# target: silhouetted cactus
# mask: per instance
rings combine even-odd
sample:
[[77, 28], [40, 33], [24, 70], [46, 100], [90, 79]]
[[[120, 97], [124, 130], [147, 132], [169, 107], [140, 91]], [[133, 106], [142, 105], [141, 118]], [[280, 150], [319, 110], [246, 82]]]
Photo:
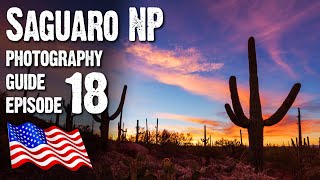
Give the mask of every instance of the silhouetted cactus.
[[207, 144], [209, 139], [206, 138], [206, 125], [204, 125], [204, 138], [200, 140], [204, 143], [204, 144], [205, 148]]
[[299, 147], [302, 147], [302, 136], [301, 123], [301, 119], [300, 108], [298, 108], [298, 117], [297, 115], [298, 119], [298, 129], [299, 137], [298, 135], [299, 139]]
[[[92, 114], [93, 119], [101, 124], [99, 128], [101, 133], [101, 137], [104, 142], [106, 142], [108, 141], [109, 133], [109, 124], [111, 120], [113, 120], [118, 117], [123, 108], [124, 103], [126, 94], [127, 86], [125, 85], [123, 89], [120, 102], [118, 107], [116, 111], [110, 116], [109, 113], [109, 106], [110, 100], [105, 110], [100, 114], [100, 118], [98, 115], [94, 114]], [[108, 85], [105, 90], [105, 93], [108, 98]]]
[[149, 136], [150, 138], [149, 134], [150, 135], [148, 128], [148, 122], [146, 118], [146, 125], [145, 138], [144, 136], [145, 140], [145, 143], [148, 144], [149, 142]]
[[122, 109], [120, 112], [120, 121], [118, 123], [118, 136], [117, 141], [120, 141], [122, 136], [122, 130], [124, 129], [121, 128], [122, 122]]
[[[121, 136], [120, 141], [126, 141], [126, 139], [127, 127], [124, 131], [124, 122], [122, 126], [122, 128], [120, 125]], [[118, 125], [119, 127], [119, 122]]]
[[297, 177], [298, 175], [297, 179], [302, 179], [302, 136], [301, 123], [301, 119], [300, 108], [298, 108], [298, 124], [297, 122], [298, 126], [298, 135], [299, 133], [298, 139], [299, 137], [298, 142], [300, 144], [297, 144], [298, 148], [298, 168]]
[[66, 131], [70, 131], [72, 130], [74, 125], [73, 120], [73, 118], [78, 114], [73, 114], [72, 111], [72, 91], [70, 91], [70, 100], [68, 104], [65, 103], [65, 100], [62, 101], [64, 109], [65, 109], [66, 115], [66, 120], [65, 127]]
[[94, 133], [94, 120], [92, 119], [91, 134], [93, 135]]
[[139, 135], [144, 133], [145, 132], [140, 132], [139, 120], [137, 120], [136, 133], [136, 143], [140, 142], [139, 141]]
[[55, 125], [58, 126], [59, 126], [60, 118], [60, 114], [58, 113], [56, 114], [56, 118]]
[[[120, 117], [120, 121], [118, 123], [118, 137], [117, 141], [124, 141], [126, 140], [126, 136], [127, 130], [128, 129], [124, 130], [124, 123], [120, 123], [122, 122], [122, 112], [121, 110]], [[121, 128], [121, 124], [123, 125]]]
[[155, 136], [156, 140], [156, 144], [158, 144], [159, 131], [158, 130], [159, 126], [158, 123], [158, 119], [157, 117], [157, 122], [155, 127], [156, 129], [156, 136], [155, 134], [156, 138]]
[[296, 147], [295, 144], [294, 140], [291, 138], [291, 143], [293, 147]]
[[310, 147], [310, 143], [308, 135], [307, 138], [307, 146]]
[[240, 128], [240, 145], [243, 146], [242, 136], [242, 132]]
[[260, 99], [259, 94], [259, 85], [257, 73], [257, 66], [255, 44], [254, 38], [250, 37], [248, 41], [248, 50], [249, 68], [250, 100], [250, 118], [247, 118], [244, 113], [240, 102], [238, 93], [237, 89], [236, 78], [235, 76], [231, 76], [229, 82], [233, 111], [229, 104], [225, 104], [225, 108], [228, 115], [231, 120], [234, 124], [243, 128], [247, 128], [249, 136], [249, 154], [251, 163], [258, 171], [262, 170], [263, 160], [263, 128], [266, 126], [272, 126], [281, 121], [289, 109], [292, 105], [300, 89], [301, 85], [300, 83], [295, 84], [291, 90], [289, 94], [283, 103], [280, 107], [272, 116], [265, 120], [263, 120], [262, 115]]

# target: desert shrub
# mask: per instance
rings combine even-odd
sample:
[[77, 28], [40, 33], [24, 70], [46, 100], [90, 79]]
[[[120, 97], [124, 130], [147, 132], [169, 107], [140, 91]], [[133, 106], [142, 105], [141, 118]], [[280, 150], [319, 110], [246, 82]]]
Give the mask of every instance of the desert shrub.
[[191, 148], [192, 150], [193, 155], [199, 156], [202, 157], [209, 158], [220, 159], [228, 155], [221, 147], [199, 147], [195, 146]]
[[298, 158], [296, 149], [287, 147], [266, 147], [268, 148], [264, 148], [264, 159], [269, 162], [275, 163], [277, 165], [282, 169], [284, 169], [294, 171], [298, 166], [299, 160]]

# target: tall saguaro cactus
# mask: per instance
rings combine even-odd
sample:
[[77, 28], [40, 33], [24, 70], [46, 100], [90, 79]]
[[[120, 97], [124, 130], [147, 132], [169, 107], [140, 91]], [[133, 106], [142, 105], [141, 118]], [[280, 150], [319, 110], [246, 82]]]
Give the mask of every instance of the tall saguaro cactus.
[[158, 118], [157, 117], [157, 122], [155, 127], [156, 129], [156, 138], [155, 136], [156, 140], [156, 144], [158, 144], [159, 131], [158, 130], [159, 126], [158, 122]]
[[299, 147], [302, 147], [302, 137], [301, 122], [301, 117], [300, 108], [298, 108], [298, 117], [297, 115], [298, 119], [298, 124], [297, 122], [298, 126], [298, 130], [299, 136], [298, 135], [299, 139]]
[[140, 134], [144, 134], [144, 132], [140, 132], [139, 120], [137, 120], [136, 133], [136, 141], [134, 142], [138, 143], [139, 141], [139, 136]]
[[249, 136], [249, 154], [251, 163], [255, 168], [258, 171], [262, 170], [263, 160], [263, 130], [264, 126], [271, 126], [281, 121], [289, 109], [292, 105], [301, 87], [300, 83], [295, 84], [292, 88], [286, 99], [280, 107], [272, 116], [265, 120], [263, 120], [262, 115], [260, 99], [259, 92], [259, 85], [257, 71], [257, 62], [256, 57], [255, 42], [253, 37], [250, 37], [248, 41], [248, 48], [249, 70], [250, 99], [250, 116], [248, 119], [244, 114], [239, 98], [235, 76], [231, 76], [229, 80], [229, 84], [233, 109], [233, 111], [229, 104], [225, 104], [225, 108], [228, 115], [231, 120], [234, 124], [243, 128], [247, 128]]
[[58, 112], [56, 115], [55, 125], [58, 126], [59, 126], [60, 118], [60, 114]]
[[210, 139], [205, 137], [207, 137], [206, 134], [206, 125], [204, 125], [204, 138], [200, 140], [204, 143], [204, 147], [206, 147], [207, 144], [209, 140]]
[[240, 143], [241, 147], [243, 145], [242, 136], [242, 132], [240, 128]]
[[[123, 108], [124, 103], [126, 94], [127, 86], [125, 85], [123, 89], [121, 98], [120, 103], [116, 111], [110, 116], [109, 113], [109, 102], [106, 108], [100, 115], [100, 118], [98, 115], [94, 114], [92, 116], [94, 119], [96, 121], [102, 124], [100, 126], [101, 137], [104, 143], [108, 141], [109, 131], [109, 124], [111, 120], [113, 120], [118, 117]], [[108, 87], [107, 85], [105, 92], [108, 98]]]
[[66, 114], [66, 123], [65, 121], [66, 125], [65, 128], [67, 131], [71, 131], [73, 128], [73, 118], [78, 114], [73, 114], [72, 111], [72, 91], [70, 91], [70, 100], [68, 104], [67, 105], [64, 99], [63, 102], [63, 106], [65, 110]]

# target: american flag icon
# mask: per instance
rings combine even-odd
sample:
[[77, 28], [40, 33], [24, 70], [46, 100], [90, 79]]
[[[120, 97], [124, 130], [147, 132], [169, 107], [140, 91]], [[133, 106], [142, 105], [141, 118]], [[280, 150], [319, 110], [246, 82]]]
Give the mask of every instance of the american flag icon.
[[73, 171], [77, 170], [82, 166], [87, 166], [92, 168], [92, 166], [80, 134], [77, 129], [71, 132], [65, 132], [55, 126], [45, 129], [38, 128], [38, 127], [31, 123], [27, 123], [17, 126], [7, 123], [9, 143], [11, 160], [12, 168], [17, 168], [25, 163], [30, 162], [36, 165], [42, 169], [47, 170], [56, 164], [60, 164], [69, 169]]

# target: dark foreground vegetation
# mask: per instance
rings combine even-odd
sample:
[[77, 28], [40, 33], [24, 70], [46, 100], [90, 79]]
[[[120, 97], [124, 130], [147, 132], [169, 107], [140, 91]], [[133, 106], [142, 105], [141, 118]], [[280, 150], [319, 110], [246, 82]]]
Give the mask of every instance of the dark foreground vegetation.
[[[138, 143], [128, 141], [131, 140], [135, 141], [135, 138], [131, 137], [126, 138], [121, 141], [109, 141], [107, 147], [103, 146], [99, 137], [92, 134], [91, 129], [87, 126], [79, 126], [84, 141], [93, 166], [93, 170], [87, 167], [81, 167], [78, 171], [74, 172], [70, 171], [59, 165], [57, 165], [47, 171], [42, 170], [30, 163], [25, 164], [17, 169], [11, 169], [8, 141], [4, 124], [2, 123], [0, 130], [1, 131], [0, 140], [0, 179], [171, 179], [280, 179], [296, 179], [298, 173], [301, 168], [303, 179], [320, 179], [320, 149], [317, 147], [310, 147], [306, 146], [302, 148], [302, 163], [300, 167], [296, 147], [282, 147], [270, 146], [264, 147], [264, 157], [265, 163], [263, 172], [256, 173], [253, 167], [249, 165], [249, 161], [248, 148], [236, 140], [232, 141], [222, 139], [206, 146], [200, 145], [193, 145], [189, 142], [193, 139], [190, 135], [166, 131], [159, 132], [158, 139], [155, 140], [156, 135], [152, 132], [148, 133], [149, 140], [146, 142], [145, 132], [139, 136]], [[43, 128], [54, 125], [54, 123], [46, 122], [30, 115], [16, 115], [7, 118], [11, 123], [20, 124], [20, 119], [27, 118], [31, 122]]]

